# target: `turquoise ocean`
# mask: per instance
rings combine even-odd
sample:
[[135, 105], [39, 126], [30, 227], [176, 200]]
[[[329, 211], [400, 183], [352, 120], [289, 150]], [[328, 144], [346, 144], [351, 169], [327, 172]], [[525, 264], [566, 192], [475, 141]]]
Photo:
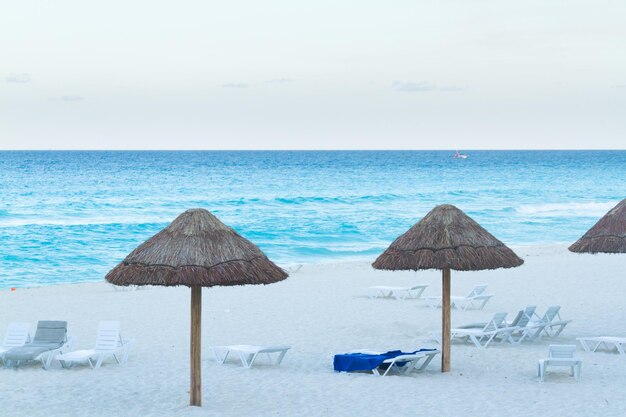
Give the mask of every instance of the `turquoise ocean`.
[[626, 195], [626, 151], [467, 151], [468, 159], [455, 159], [449, 151], [292, 151], [62, 152], [18, 152], [0, 152], [0, 288], [36, 286], [72, 282], [101, 281], [105, 274], [141, 242], [153, 235], [186, 209], [200, 207], [208, 209], [248, 239], [259, 245], [269, 257], [281, 265], [354, 259], [373, 259], [392, 241], [439, 203], [454, 203], [509, 246], [572, 243]]

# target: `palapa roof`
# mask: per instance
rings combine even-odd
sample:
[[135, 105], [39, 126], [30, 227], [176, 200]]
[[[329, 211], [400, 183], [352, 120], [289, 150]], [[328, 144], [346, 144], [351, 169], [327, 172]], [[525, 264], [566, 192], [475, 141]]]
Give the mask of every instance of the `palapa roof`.
[[577, 241], [569, 247], [569, 251], [583, 253], [626, 253], [626, 199], [624, 199], [619, 203], [605, 215]]
[[462, 211], [453, 205], [440, 205], [431, 210], [428, 214], [406, 232], [395, 240], [384, 253], [380, 255], [372, 265], [375, 269], [394, 270], [452, 269], [465, 271], [517, 267], [523, 263], [522, 259]]
[[254, 284], [268, 284], [283, 280], [287, 277], [287, 273], [270, 261], [258, 247], [224, 224], [208, 211], [203, 209], [190, 209], [181, 214], [167, 227], [137, 247], [119, 264], [106, 275], [106, 281], [116, 285], [209, 286], [224, 286]]

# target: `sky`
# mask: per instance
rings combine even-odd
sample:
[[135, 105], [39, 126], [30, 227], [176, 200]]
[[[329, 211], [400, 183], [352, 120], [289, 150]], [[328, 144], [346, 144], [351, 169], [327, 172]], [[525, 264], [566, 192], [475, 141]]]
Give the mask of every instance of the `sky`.
[[0, 149], [528, 149], [626, 149], [626, 1], [599, 0], [530, 0], [514, 2], [498, 0], [328, 1], [143, 1], [0, 0]]

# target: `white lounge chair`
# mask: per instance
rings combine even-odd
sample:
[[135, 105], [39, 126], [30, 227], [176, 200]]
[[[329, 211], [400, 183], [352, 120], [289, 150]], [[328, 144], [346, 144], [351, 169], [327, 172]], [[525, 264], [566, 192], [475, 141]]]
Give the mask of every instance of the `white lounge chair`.
[[525, 340], [533, 340], [533, 336], [542, 332], [546, 325], [546, 323], [541, 321], [535, 323], [531, 321], [535, 313], [536, 306], [528, 306], [523, 310], [521, 310], [513, 321], [509, 323], [509, 325], [517, 328], [511, 332], [511, 341], [516, 344], [519, 344]]
[[30, 341], [30, 323], [22, 322], [13, 322], [8, 325], [1, 347], [0, 345], [0, 360], [3, 360], [3, 354], [9, 350], [16, 347], [20, 347]]
[[[477, 310], [482, 310], [493, 295], [485, 293], [487, 285], [477, 285], [469, 292], [467, 296], [450, 296], [451, 307], [465, 311], [470, 309]], [[433, 308], [440, 308], [442, 305], [442, 299], [440, 296], [424, 297], [429, 306]]]
[[539, 359], [537, 367], [537, 374], [542, 382], [545, 380], [545, 372], [548, 366], [565, 366], [570, 368], [570, 375], [574, 377], [577, 381], [580, 379], [582, 360], [573, 356], [576, 350], [576, 345], [549, 345], [548, 358], [546, 359]]
[[[506, 321], [506, 327], [511, 328], [510, 336], [503, 339], [517, 345], [527, 338], [530, 339], [529, 335], [533, 334], [538, 330], [544, 327], [544, 325], [535, 325], [530, 323], [530, 320], [533, 316], [536, 306], [527, 306], [524, 310], [520, 310], [512, 321]], [[483, 329], [487, 324], [487, 322], [478, 322], [457, 327], [457, 329]]]
[[122, 339], [120, 332], [120, 323], [117, 321], [101, 321], [98, 327], [95, 345], [93, 349], [85, 350], [78, 350], [56, 355], [55, 359], [59, 361], [63, 367], [69, 368], [76, 363], [88, 363], [92, 369], [99, 369], [105, 359], [112, 356], [118, 364], [126, 363], [132, 342], [130, 339]]
[[[379, 376], [385, 376], [393, 371], [403, 375], [408, 375], [412, 372], [418, 372], [424, 370], [429, 364], [435, 356], [442, 352], [438, 349], [435, 349], [426, 351], [418, 352], [412, 354], [400, 355], [383, 361], [384, 367], [380, 370], [377, 368], [372, 369], [372, 374]], [[386, 351], [378, 351], [367, 349], [361, 349], [359, 350], [354, 350], [346, 353], [359, 353], [375, 355], [386, 353]], [[384, 372], [379, 372], [384, 368]]]
[[603, 344], [607, 351], [615, 350], [621, 355], [626, 356], [626, 337], [598, 336], [600, 337], [585, 337], [577, 338], [583, 348], [587, 352], [596, 352]]
[[4, 362], [8, 366], [19, 367], [22, 363], [30, 361], [40, 360], [44, 369], [48, 369], [55, 355], [71, 348], [72, 343], [72, 339], [67, 336], [67, 321], [39, 321], [35, 335], [32, 341], [21, 346], [12, 348], [6, 351], [3, 355]]
[[541, 317], [536, 314], [534, 315], [539, 319], [530, 323], [538, 328], [534, 333], [530, 335], [530, 339], [537, 339], [545, 335], [549, 337], [558, 337], [564, 329], [572, 320], [563, 320], [560, 315], [560, 306], [550, 306], [547, 310], [543, 317]]
[[[289, 346], [266, 346], [244, 345], [230, 345], [228, 346], [215, 346], [211, 348], [214, 357], [219, 363], [224, 364], [230, 353], [237, 354], [244, 368], [251, 368], [259, 354], [265, 354], [272, 365], [280, 365], [286, 353], [291, 347]], [[278, 353], [276, 360], [272, 361], [271, 353]]]
[[[511, 333], [518, 328], [508, 326], [506, 322], [507, 313], [496, 313], [482, 328], [472, 327], [460, 327], [451, 329], [451, 338], [466, 341], [471, 340], [478, 348], [486, 348], [494, 339], [501, 338], [502, 343], [507, 340], [512, 342]], [[438, 343], [441, 343], [441, 334], [437, 332], [432, 332], [431, 335]]]
[[522, 323], [526, 322], [527, 323], [533, 320], [534, 315], [535, 317], [536, 306], [534, 305], [530, 305], [521, 310], [520, 310], [514, 320], [510, 321], [506, 320], [509, 325], [513, 325], [513, 322], [517, 322], [521, 321]]
[[389, 286], [373, 286], [368, 288], [370, 298], [394, 298], [398, 300], [413, 299], [419, 299], [424, 291], [429, 285], [417, 285], [411, 287]]

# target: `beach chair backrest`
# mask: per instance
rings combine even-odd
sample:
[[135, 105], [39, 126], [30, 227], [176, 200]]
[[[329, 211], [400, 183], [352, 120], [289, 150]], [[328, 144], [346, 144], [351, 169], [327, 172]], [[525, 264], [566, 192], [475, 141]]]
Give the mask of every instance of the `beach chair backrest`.
[[487, 287], [487, 285], [477, 285], [471, 290], [467, 297], [468, 298], [470, 298], [475, 297], [484, 293]]
[[34, 339], [34, 342], [51, 343], [57, 343], [62, 344], [67, 341], [66, 335], [67, 333], [67, 321], [38, 321], [37, 328]]
[[549, 307], [541, 320], [541, 321], [545, 323], [549, 323], [553, 321], [555, 317], [557, 317], [558, 314], [560, 309], [560, 306], [553, 306]]
[[518, 318], [516, 317], [517, 322], [515, 319], [513, 324], [512, 322], [512, 326], [526, 327], [533, 316], [535, 312], [536, 308], [536, 306], [529, 306], [522, 310], [518, 313]]
[[524, 315], [529, 319], [527, 320], [532, 320], [532, 319], [536, 312], [536, 306], [534, 305], [530, 305], [532, 306], [527, 306], [524, 310]]
[[522, 310], [520, 310], [517, 314], [516, 316], [511, 323], [512, 328], [513, 327], [518, 326], [522, 327], [526, 325], [524, 324], [519, 324], [523, 321], [524, 315], [524, 311]]
[[549, 349], [548, 356], [550, 358], [559, 358], [566, 359], [573, 358], [576, 350], [576, 345], [549, 345]]
[[30, 323], [18, 322], [11, 322], [8, 326], [2, 345], [3, 348], [7, 348], [18, 347], [22, 346], [29, 341], [30, 337], [29, 333], [30, 331]]
[[507, 326], [505, 321], [507, 314], [508, 313], [496, 313], [493, 317], [486, 325], [483, 330], [483, 331], [487, 332], [496, 330]]
[[120, 346], [120, 323], [117, 321], [101, 321], [98, 326], [98, 330], [96, 339], [95, 350], [99, 351], [104, 350], [114, 350]]

